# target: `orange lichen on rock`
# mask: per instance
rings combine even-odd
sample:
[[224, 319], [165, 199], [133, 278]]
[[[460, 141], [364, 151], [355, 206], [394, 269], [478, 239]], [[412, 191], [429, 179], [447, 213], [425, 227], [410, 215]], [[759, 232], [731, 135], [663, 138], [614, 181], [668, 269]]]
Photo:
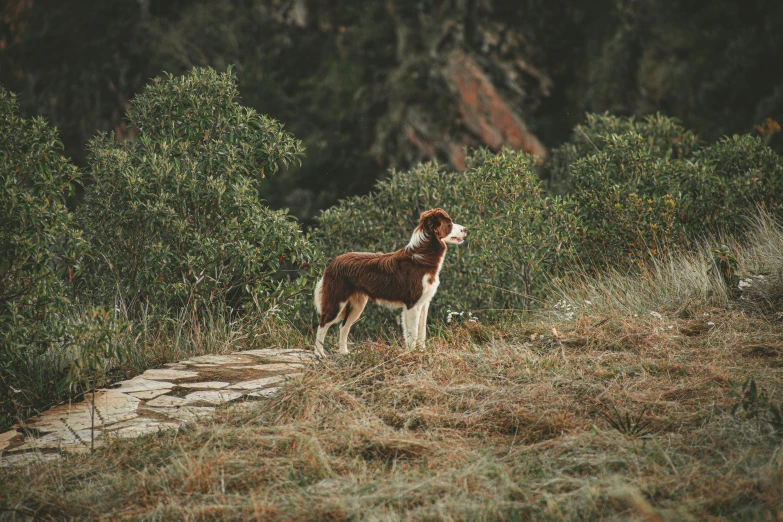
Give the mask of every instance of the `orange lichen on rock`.
[[454, 52], [449, 58], [447, 68], [447, 77], [456, 90], [461, 117], [464, 124], [484, 145], [493, 149], [499, 149], [504, 146], [525, 151], [543, 158], [547, 155], [546, 149], [528, 129], [521, 119], [500, 96], [492, 84], [473, 59], [460, 52]]

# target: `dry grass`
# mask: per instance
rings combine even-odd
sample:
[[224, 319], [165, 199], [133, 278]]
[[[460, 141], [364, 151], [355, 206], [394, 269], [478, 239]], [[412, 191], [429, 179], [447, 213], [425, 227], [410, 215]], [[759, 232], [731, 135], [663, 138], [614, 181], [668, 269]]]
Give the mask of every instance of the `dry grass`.
[[[0, 519], [293, 520], [689, 520], [783, 520], [783, 446], [768, 424], [732, 415], [729, 381], [741, 382], [751, 374], [778, 404], [783, 400], [783, 323], [780, 318], [783, 275], [783, 233], [778, 225], [762, 220], [748, 247], [732, 246], [740, 276], [762, 273], [771, 281], [743, 300], [725, 286], [705, 253], [668, 260], [640, 275], [578, 276], [558, 289], [561, 303], [556, 310], [494, 328], [473, 323], [440, 330], [426, 350], [405, 351], [394, 342], [358, 343], [350, 356], [336, 356], [305, 371], [275, 398], [223, 409], [213, 418], [176, 433], [118, 442], [95, 453], [7, 472], [0, 495]], [[287, 344], [304, 340], [294, 331], [279, 340]]]
[[[573, 267], [567, 281], [556, 281], [551, 291], [554, 300], [558, 302], [550, 315], [555, 319], [601, 315], [634, 317], [652, 312], [682, 318], [706, 317], [712, 309], [741, 309], [783, 318], [783, 225], [769, 214], [761, 213], [750, 223], [749, 232], [740, 240], [730, 237], [708, 239], [689, 252], [673, 252], [666, 258], [654, 260], [636, 273], [611, 268], [597, 275], [585, 267]], [[731, 262], [731, 283], [727, 285], [721, 271], [719, 255], [715, 251], [726, 244]], [[750, 277], [757, 278], [740, 292], [737, 279]]]
[[[783, 516], [783, 456], [779, 440], [754, 423], [731, 416], [727, 382], [751, 374], [769, 391], [783, 389], [783, 327], [764, 318], [741, 311], [714, 312], [709, 316], [713, 329], [700, 328], [695, 319], [614, 317], [606, 321], [588, 316], [562, 323], [527, 322], [505, 332], [474, 325], [448, 330], [426, 350], [406, 351], [391, 344], [362, 344], [348, 357], [337, 357], [310, 369], [276, 398], [222, 410], [216, 418], [178, 433], [117, 443], [96, 453], [9, 473], [1, 495], [5, 518], [165, 519], [308, 520], [614, 519], [773, 519]], [[641, 437], [619, 433], [608, 421], [614, 411], [637, 416], [643, 409], [650, 434]], [[771, 347], [761, 354], [748, 346]]]

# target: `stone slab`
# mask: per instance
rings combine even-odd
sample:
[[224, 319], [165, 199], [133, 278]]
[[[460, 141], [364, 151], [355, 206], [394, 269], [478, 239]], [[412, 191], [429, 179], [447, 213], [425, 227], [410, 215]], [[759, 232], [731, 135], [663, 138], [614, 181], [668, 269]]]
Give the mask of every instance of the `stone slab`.
[[0, 467], [17, 467], [60, 459], [61, 455], [58, 453], [50, 453], [30, 452], [28, 453], [22, 453], [11, 455], [6, 455], [0, 458]]
[[259, 364], [247, 366], [232, 366], [229, 368], [236, 369], [251, 369], [269, 372], [279, 372], [293, 370], [304, 367], [304, 365], [300, 363], [270, 363], [268, 364]]
[[228, 355], [206, 355], [195, 357], [193, 357], [181, 362], [181, 364], [187, 364], [191, 365], [206, 364], [222, 365], [233, 364], [252, 363], [256, 361], [246, 356], [239, 354], [230, 354]]
[[135, 377], [135, 378], [117, 383], [117, 384], [121, 385], [117, 388], [112, 388], [112, 390], [124, 393], [147, 391], [154, 390], [169, 390], [175, 386], [174, 383]]
[[168, 389], [160, 389], [158, 390], [151, 390], [127, 393], [128, 395], [144, 400], [149, 400], [168, 393], [172, 390]]
[[[36, 429], [44, 433], [67, 430], [66, 426], [73, 430], [85, 429], [91, 427], [91, 419], [92, 397], [88, 395], [85, 401], [70, 405], [61, 405], [30, 419], [25, 423], [25, 427]], [[137, 408], [142, 400], [114, 390], [100, 390], [95, 395], [95, 405], [97, 412], [94, 421], [97, 427], [137, 417]]]
[[107, 427], [102, 431], [109, 433], [116, 430], [129, 427], [138, 425], [139, 423], [158, 422], [162, 422], [155, 419], [141, 415], [133, 419], [128, 420], [113, 424]]
[[251, 390], [253, 391], [261, 389], [282, 381], [286, 378], [283, 376], [277, 375], [264, 378], [240, 382], [228, 387], [231, 390]]
[[232, 401], [242, 396], [242, 392], [231, 390], [205, 390], [191, 393], [184, 398], [185, 404], [202, 403], [217, 405]]
[[150, 411], [174, 420], [185, 422], [191, 422], [201, 417], [210, 415], [214, 413], [215, 407], [183, 406], [182, 407], [160, 408], [148, 408]]
[[231, 384], [230, 382], [206, 381], [207, 382], [188, 383], [184, 383], [179, 385], [180, 388], [193, 389], [202, 389], [206, 390], [211, 389], [221, 389], [226, 387]]
[[241, 354], [250, 355], [256, 357], [264, 358], [279, 357], [288, 357], [298, 362], [299, 361], [312, 358], [314, 355], [312, 351], [308, 351], [296, 349], [255, 349], [239, 352]]
[[185, 404], [185, 402], [183, 398], [168, 395], [164, 395], [147, 402], [145, 406], [154, 408], [159, 407], [164, 407], [168, 408], [181, 406]]
[[264, 349], [255, 349], [238, 352], [240, 354], [253, 356], [260, 357], [265, 357], [270, 356], [279, 355], [286, 352], [287, 350], [276, 348], [268, 348]]
[[10, 445], [12, 439], [14, 439], [21, 434], [15, 429], [0, 434], [0, 454], [6, 448]]
[[266, 398], [271, 397], [277, 394], [282, 388], [278, 387], [271, 387], [267, 388], [254, 392], [250, 393], [246, 396], [256, 398]]
[[166, 422], [144, 418], [140, 418], [130, 422], [117, 429], [113, 429], [106, 432], [109, 437], [115, 436], [121, 438], [133, 438], [148, 434], [156, 434], [163, 431], [173, 430], [179, 428], [179, 423], [173, 422]]
[[305, 356], [293, 355], [279, 355], [275, 356], [265, 357], [264, 360], [269, 363], [299, 363], [311, 361], [310, 357]]
[[176, 380], [198, 377], [199, 373], [191, 371], [185, 371], [177, 369], [149, 369], [143, 373], [140, 377], [144, 379], [159, 380], [159, 381]]
[[[73, 432], [66, 430], [49, 433], [40, 437], [28, 437], [23, 444], [10, 450], [13, 453], [23, 452], [32, 450], [53, 449], [62, 449], [67, 450], [68, 446], [81, 445], [86, 448], [90, 447], [91, 433], [91, 429], [81, 429]], [[94, 433], [95, 438], [94, 447], [100, 445], [101, 431], [97, 428]]]

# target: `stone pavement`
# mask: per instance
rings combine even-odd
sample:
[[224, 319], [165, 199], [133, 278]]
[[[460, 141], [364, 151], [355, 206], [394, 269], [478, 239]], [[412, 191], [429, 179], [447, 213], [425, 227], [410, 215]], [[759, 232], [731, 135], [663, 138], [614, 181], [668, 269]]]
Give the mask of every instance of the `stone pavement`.
[[[298, 370], [312, 361], [313, 351], [269, 348], [239, 352], [227, 355], [205, 355], [166, 365], [160, 369], [151, 369], [132, 379], [114, 384], [110, 388], [98, 390], [95, 395], [95, 427], [93, 444], [96, 448], [115, 438], [131, 438], [164, 430], [176, 429], [193, 420], [212, 413], [217, 405], [237, 401], [250, 401], [274, 395], [284, 380], [299, 375]], [[13, 466], [41, 460], [57, 459], [64, 454], [90, 451], [92, 398], [89, 394], [84, 402], [61, 405], [27, 420], [5, 433], [0, 434], [0, 467]]]

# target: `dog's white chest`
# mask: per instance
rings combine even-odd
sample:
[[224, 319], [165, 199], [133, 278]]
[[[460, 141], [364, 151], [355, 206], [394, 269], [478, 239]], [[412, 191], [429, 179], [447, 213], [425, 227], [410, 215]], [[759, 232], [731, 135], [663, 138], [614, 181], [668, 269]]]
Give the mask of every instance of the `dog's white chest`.
[[422, 280], [422, 295], [420, 299], [419, 298], [419, 303], [428, 303], [434, 296], [440, 283], [437, 272], [435, 275], [429, 274], [425, 275]]
[[444, 259], [441, 256], [434, 274], [425, 274], [422, 279], [422, 295], [418, 303], [429, 303], [434, 296], [440, 283], [439, 274]]

